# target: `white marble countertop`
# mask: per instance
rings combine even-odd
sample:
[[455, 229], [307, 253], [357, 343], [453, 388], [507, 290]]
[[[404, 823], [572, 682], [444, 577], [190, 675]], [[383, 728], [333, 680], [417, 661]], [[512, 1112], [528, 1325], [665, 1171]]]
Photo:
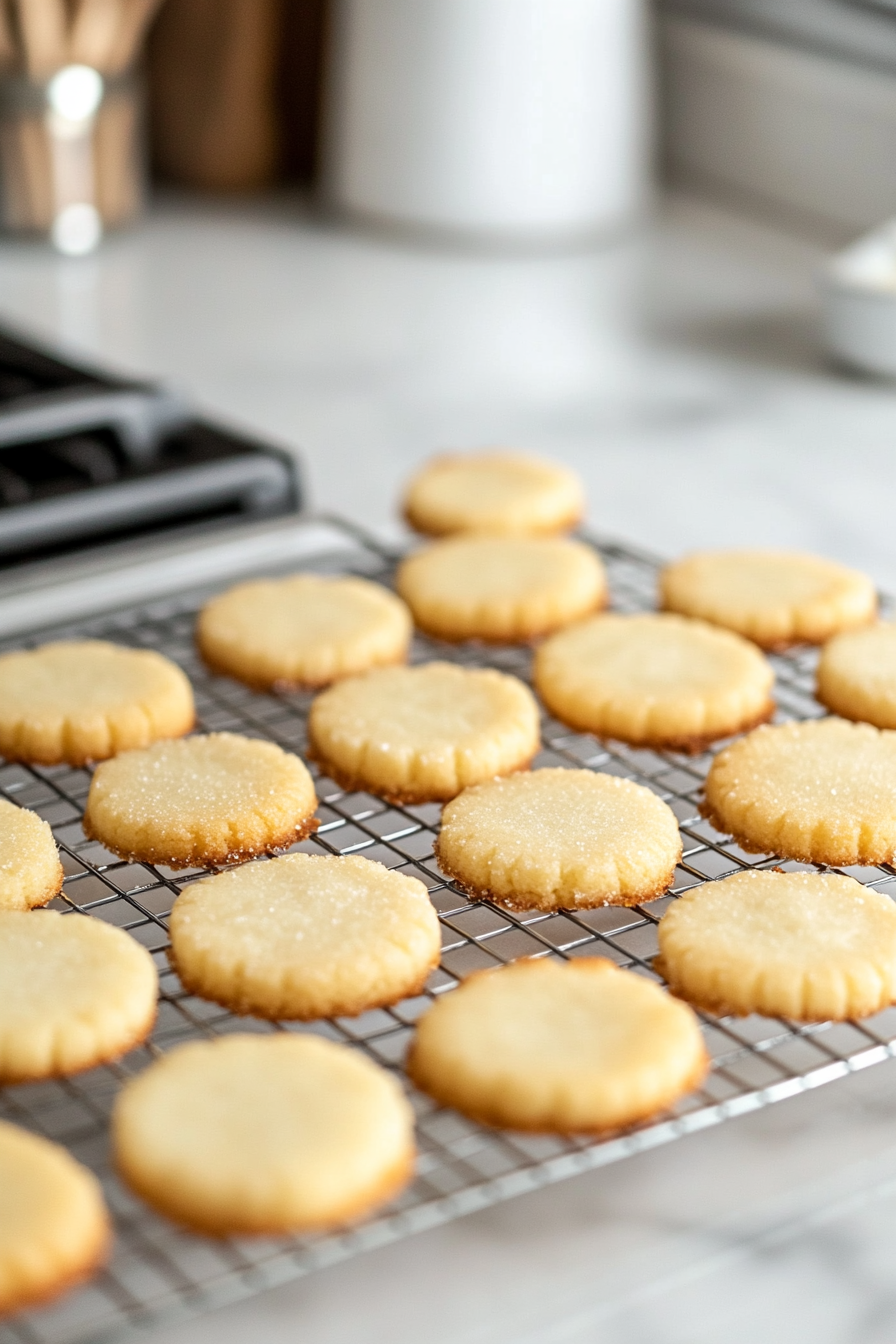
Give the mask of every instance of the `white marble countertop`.
[[[64, 261], [31, 244], [0, 245], [0, 317], [131, 372], [169, 377], [209, 410], [301, 451], [313, 500], [381, 529], [394, 528], [396, 490], [414, 463], [438, 448], [504, 443], [553, 454], [579, 469], [588, 484], [591, 526], [669, 555], [698, 544], [763, 543], [813, 549], [862, 567], [896, 592], [896, 544], [888, 507], [896, 448], [896, 389], [838, 374], [819, 352], [813, 274], [821, 255], [814, 246], [693, 203], [676, 203], [637, 236], [597, 252], [523, 258], [450, 253], [327, 229], [289, 202], [240, 208], [170, 204], [91, 260]], [[610, 1344], [735, 1344], [786, 1337], [790, 1344], [884, 1344], [896, 1337], [891, 1235], [896, 1215], [896, 1066], [895, 1062], [723, 1126], [373, 1253], [209, 1317], [152, 1335], [155, 1344], [344, 1344], [363, 1339], [366, 1344], [552, 1344], [599, 1339]]]

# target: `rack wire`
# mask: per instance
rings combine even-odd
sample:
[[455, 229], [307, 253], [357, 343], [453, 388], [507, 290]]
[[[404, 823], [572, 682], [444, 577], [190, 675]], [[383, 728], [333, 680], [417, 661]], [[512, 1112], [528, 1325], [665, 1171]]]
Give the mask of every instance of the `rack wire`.
[[[131, 1197], [110, 1171], [107, 1116], [121, 1083], [179, 1042], [236, 1031], [308, 1030], [350, 1045], [399, 1074], [415, 1021], [431, 1001], [472, 971], [529, 956], [565, 959], [598, 954], [655, 979], [656, 925], [671, 900], [694, 885], [744, 869], [779, 865], [775, 855], [747, 854], [699, 816], [698, 803], [712, 753], [695, 756], [631, 748], [572, 731], [546, 716], [538, 766], [553, 765], [609, 772], [644, 784], [669, 804], [680, 822], [684, 852], [670, 895], [641, 907], [513, 914], [492, 902], [471, 900], [442, 874], [433, 855], [440, 805], [395, 806], [367, 793], [344, 791], [316, 771], [320, 830], [294, 849], [312, 853], [360, 854], [425, 882], [444, 931], [442, 960], [423, 993], [390, 1008], [313, 1024], [272, 1024], [232, 1015], [185, 992], [166, 959], [168, 913], [179, 891], [204, 872], [126, 863], [85, 837], [79, 823], [90, 782], [89, 770], [0, 763], [0, 795], [38, 812], [54, 829], [66, 873], [63, 895], [53, 906], [104, 920], [126, 930], [152, 952], [161, 977], [160, 1011], [152, 1039], [119, 1062], [68, 1079], [0, 1089], [0, 1116], [64, 1144], [101, 1178], [117, 1229], [112, 1262], [93, 1282], [49, 1307], [21, 1315], [0, 1326], [0, 1344], [83, 1344], [122, 1339], [151, 1325], [195, 1315], [497, 1202], [614, 1161], [815, 1087], [896, 1054], [896, 1008], [857, 1023], [803, 1025], [780, 1019], [700, 1017], [712, 1065], [704, 1086], [660, 1119], [602, 1140], [520, 1135], [486, 1129], [408, 1089], [417, 1116], [419, 1159], [415, 1181], [387, 1210], [356, 1228], [316, 1238], [213, 1241], [183, 1233]], [[201, 729], [238, 731], [304, 753], [310, 694], [257, 694], [204, 668], [193, 647], [194, 614], [208, 592], [189, 593], [40, 634], [46, 637], [101, 637], [138, 647], [158, 649], [179, 663], [193, 681]], [[654, 604], [657, 561], [624, 545], [591, 541], [607, 565], [614, 609], [648, 611]], [[390, 583], [396, 557], [352, 526], [327, 518], [343, 532], [347, 548], [302, 565], [318, 572], [353, 573]], [[815, 652], [801, 648], [774, 658], [779, 722], [822, 714], [812, 695]], [[531, 650], [448, 644], [419, 636], [413, 644], [413, 662], [440, 657], [467, 666], [491, 666], [530, 680]], [[839, 870], [896, 897], [896, 868], [885, 866]]]

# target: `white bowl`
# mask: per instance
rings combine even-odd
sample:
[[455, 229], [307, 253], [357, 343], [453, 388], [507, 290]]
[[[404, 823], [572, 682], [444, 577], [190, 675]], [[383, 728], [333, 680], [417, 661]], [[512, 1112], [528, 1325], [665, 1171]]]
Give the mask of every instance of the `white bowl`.
[[896, 219], [862, 238], [834, 257], [823, 270], [820, 280], [822, 296], [825, 334], [828, 347], [837, 358], [855, 368], [879, 375], [896, 378]]

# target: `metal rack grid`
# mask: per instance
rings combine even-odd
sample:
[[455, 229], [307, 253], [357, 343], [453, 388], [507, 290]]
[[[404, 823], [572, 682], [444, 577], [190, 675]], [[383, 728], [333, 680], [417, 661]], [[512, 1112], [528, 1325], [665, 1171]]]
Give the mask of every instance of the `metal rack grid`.
[[[804, 1026], [783, 1020], [701, 1017], [712, 1067], [703, 1087], [663, 1118], [601, 1141], [513, 1134], [487, 1130], [411, 1091], [418, 1122], [419, 1161], [415, 1180], [402, 1197], [371, 1221], [345, 1232], [309, 1239], [214, 1242], [183, 1233], [132, 1198], [109, 1171], [106, 1120], [120, 1083], [181, 1040], [227, 1032], [283, 1030], [283, 1026], [237, 1017], [185, 993], [166, 962], [166, 918], [181, 887], [203, 874], [123, 862], [83, 835], [79, 820], [91, 779], [87, 770], [0, 765], [0, 794], [43, 815], [55, 831], [67, 876], [58, 908], [78, 910], [126, 929], [152, 951], [161, 976], [161, 1004], [153, 1039], [121, 1061], [66, 1080], [0, 1089], [0, 1116], [61, 1142], [99, 1174], [116, 1221], [116, 1245], [110, 1265], [92, 1283], [54, 1305], [0, 1325], [0, 1344], [66, 1344], [122, 1338], [142, 1327], [199, 1313], [493, 1203], [613, 1161], [806, 1090], [896, 1054], [896, 1008], [861, 1022]], [[600, 955], [652, 977], [658, 920], [676, 893], [746, 867], [774, 867], [775, 856], [747, 854], [699, 817], [698, 800], [711, 753], [691, 757], [604, 743], [545, 718], [542, 753], [533, 764], [595, 769], [637, 780], [666, 800], [681, 824], [684, 852], [671, 895], [642, 907], [513, 914], [490, 902], [472, 901], [442, 875], [433, 856], [440, 806], [394, 806], [366, 793], [345, 793], [327, 778], [317, 776], [321, 827], [314, 838], [294, 847], [307, 853], [360, 854], [425, 881], [442, 921], [443, 959], [423, 995], [382, 1011], [308, 1025], [284, 1024], [287, 1030], [313, 1031], [359, 1048], [377, 1062], [399, 1072], [414, 1022], [430, 1001], [472, 970], [532, 955], [560, 958]], [[233, 681], [209, 675], [194, 652], [192, 633], [195, 610], [206, 594], [193, 593], [51, 632], [96, 637], [160, 650], [180, 663], [193, 681], [202, 728], [265, 737], [303, 753], [309, 694], [257, 695]], [[656, 562], [624, 545], [595, 544], [607, 565], [614, 609], [633, 612], [654, 606]], [[780, 720], [821, 714], [812, 696], [814, 652], [800, 649], [774, 659]], [[448, 658], [466, 666], [490, 665], [529, 680], [530, 652], [525, 648], [490, 649], [417, 638], [412, 659]], [[390, 580], [395, 557], [344, 524], [348, 550], [304, 567]], [[896, 868], [843, 869], [869, 886], [896, 894]]]

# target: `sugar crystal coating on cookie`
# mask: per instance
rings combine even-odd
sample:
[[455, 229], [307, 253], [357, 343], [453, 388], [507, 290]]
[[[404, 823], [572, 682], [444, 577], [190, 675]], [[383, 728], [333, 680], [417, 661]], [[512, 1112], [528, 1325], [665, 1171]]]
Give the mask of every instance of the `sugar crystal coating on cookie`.
[[647, 788], [619, 777], [582, 770], [551, 768], [484, 783], [464, 791], [445, 807], [436, 851], [441, 868], [474, 895], [498, 899], [519, 908], [589, 908], [608, 904], [631, 905], [657, 897], [669, 887], [682, 851], [677, 821], [670, 808]]
[[698, 621], [667, 614], [618, 615], [605, 614], [588, 619], [549, 638], [537, 651], [534, 669], [535, 688], [552, 714], [572, 727], [635, 744], [686, 750], [698, 749], [714, 739], [738, 732], [770, 717], [774, 707], [771, 697], [774, 675], [768, 661], [746, 640]]
[[118, 1057], [141, 1042], [150, 1032], [156, 1015], [157, 976], [151, 955], [128, 934], [96, 917], [47, 911], [0, 911], [0, 1084], [73, 1074]]
[[441, 455], [427, 462], [409, 484], [404, 499], [404, 513], [408, 522], [420, 532], [436, 536], [465, 532], [501, 535], [549, 535], [569, 530], [579, 521], [584, 511], [584, 494], [578, 477], [566, 467], [525, 454], [497, 450], [474, 453]]
[[845, 718], [868, 722], [880, 728], [896, 729], [896, 624], [881, 623], [861, 630], [851, 631], [835, 636], [824, 646], [817, 669], [816, 697], [833, 713]]
[[90, 1171], [75, 1161], [61, 1146], [0, 1120], [0, 1317], [46, 1301], [81, 1282], [100, 1266], [106, 1255], [110, 1239], [110, 1225], [99, 1183]]
[[606, 581], [602, 563], [592, 549], [578, 542], [560, 538], [522, 538], [461, 536], [436, 543], [406, 559], [399, 568], [396, 581], [399, 591], [408, 603], [420, 628], [450, 641], [472, 638], [510, 642], [527, 640], [549, 633], [605, 605]]
[[873, 583], [864, 575], [825, 558], [793, 552], [766, 550], [726, 550], [691, 554], [665, 568], [660, 575], [661, 603], [665, 609], [700, 618], [736, 631], [763, 647], [773, 649], [800, 642], [820, 643], [840, 631], [863, 626], [872, 620], [878, 605]]
[[394, 799], [409, 801], [449, 799], [473, 782], [525, 768], [540, 747], [537, 703], [526, 686], [514, 677], [491, 670], [474, 670], [436, 662], [410, 668], [383, 669], [341, 682], [315, 698], [308, 720], [310, 750], [327, 773], [347, 788], [361, 788]]
[[413, 628], [405, 603], [380, 585], [362, 579], [301, 574], [281, 579], [266, 579], [243, 583], [210, 600], [198, 615], [197, 640], [204, 658], [215, 670], [229, 674], [255, 687], [268, 688], [277, 684], [318, 687], [377, 666], [404, 662]]
[[603, 958], [583, 958], [563, 964], [541, 960], [523, 960], [498, 970], [473, 973], [457, 990], [444, 994], [420, 1020], [407, 1065], [413, 1081], [442, 1104], [453, 1106], [479, 1121], [496, 1126], [548, 1132], [601, 1132], [650, 1118], [701, 1083], [708, 1063], [697, 1019], [691, 1009], [642, 976], [619, 969]]
[[112, 1123], [113, 1146], [119, 1174], [138, 1195], [173, 1220], [210, 1235], [267, 1234], [328, 1230], [356, 1220], [392, 1198], [409, 1180], [414, 1162], [413, 1113], [396, 1079], [355, 1050], [312, 1036], [285, 1034], [239, 1035], [178, 1046], [126, 1085], [116, 1100]]
[[187, 990], [239, 1012], [271, 1018], [296, 1019], [355, 1015], [420, 992], [431, 970], [438, 965], [441, 943], [439, 923], [424, 883], [359, 856], [318, 856], [296, 854], [244, 866], [189, 885], [175, 901], [169, 924], [172, 960]]
[[103, 760], [122, 751], [146, 746], [159, 739], [176, 738], [190, 731], [196, 719], [191, 686], [185, 675], [173, 662], [153, 650], [131, 649], [103, 641], [63, 641], [0, 656], [0, 754], [9, 759], [51, 764], [63, 762], [78, 766], [92, 760]]
[[720, 752], [707, 775], [704, 810], [718, 829], [734, 836], [745, 848], [803, 861], [835, 866], [891, 862], [896, 856], [896, 733], [833, 718], [762, 727]]
[[317, 804], [312, 778], [299, 758], [274, 744], [229, 733], [214, 733], [174, 742], [158, 743], [144, 751], [127, 753], [100, 766], [94, 774], [83, 822], [86, 833], [123, 857], [142, 862], [167, 864], [173, 867], [220, 866], [286, 847], [310, 834], [317, 825], [313, 815]]
[[754, 1013], [811, 1021], [860, 1017], [878, 1012], [896, 999], [896, 904], [885, 894], [863, 886], [851, 877], [826, 873], [746, 871], [685, 893], [670, 908], [658, 926], [661, 967], [674, 993], [709, 1011], [747, 1015]]
[[47, 904], [61, 891], [64, 876], [55, 841], [48, 823], [34, 813], [5, 800], [0, 800], [0, 909], [26, 910]]

